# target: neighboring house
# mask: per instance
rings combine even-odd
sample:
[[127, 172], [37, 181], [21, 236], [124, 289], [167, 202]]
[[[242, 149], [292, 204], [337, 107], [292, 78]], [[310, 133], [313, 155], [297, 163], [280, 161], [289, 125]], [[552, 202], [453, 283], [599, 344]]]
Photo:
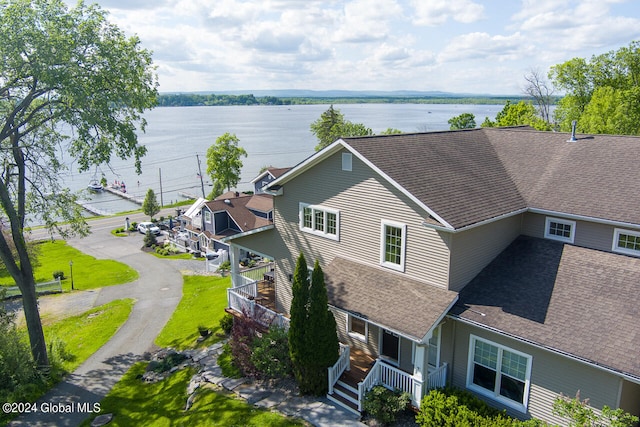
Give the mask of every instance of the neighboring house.
[[278, 178], [286, 172], [292, 168], [280, 168], [268, 167], [254, 179], [250, 182], [254, 185], [254, 193], [257, 194], [264, 193], [264, 188], [273, 181]]
[[[236, 192], [228, 192], [211, 201], [199, 199], [180, 217], [183, 222], [183, 233], [189, 243], [189, 250], [198, 251], [205, 254], [218, 253], [223, 250], [228, 252], [229, 246], [222, 239], [239, 233], [243, 233], [266, 226], [271, 225], [273, 220], [273, 197], [267, 194], [249, 195]], [[243, 257], [247, 255], [243, 253]]]
[[[560, 393], [573, 397], [577, 392], [595, 408], [619, 407], [637, 416], [640, 412], [640, 236], [640, 137], [584, 135], [573, 138], [566, 134], [515, 127], [345, 138], [318, 152], [270, 183], [267, 191], [274, 195], [274, 223], [254, 232], [237, 234], [224, 240], [231, 243], [232, 260], [246, 249], [275, 259], [275, 303], [278, 310], [287, 314], [292, 300], [291, 280], [298, 254], [302, 251], [310, 265], [317, 259], [325, 272], [330, 306], [336, 318], [340, 340], [354, 352], [369, 354], [377, 360], [355, 392], [356, 400], [376, 381], [411, 392], [416, 405], [428, 389], [448, 383], [471, 391], [512, 415], [523, 419], [534, 417], [561, 424], [565, 421], [552, 415], [553, 401]], [[331, 374], [330, 391], [341, 395], [350, 393], [335, 391]]]

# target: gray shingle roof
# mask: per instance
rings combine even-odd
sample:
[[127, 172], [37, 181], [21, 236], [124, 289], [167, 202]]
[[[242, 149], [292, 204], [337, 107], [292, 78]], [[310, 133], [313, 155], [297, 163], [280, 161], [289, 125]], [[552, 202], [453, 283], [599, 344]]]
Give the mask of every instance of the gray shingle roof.
[[344, 138], [345, 142], [456, 229], [526, 208], [534, 208], [616, 221], [640, 224], [640, 198], [634, 196], [640, 187], [638, 164], [640, 157], [640, 137], [602, 135], [586, 136], [578, 135], [578, 142], [567, 142], [569, 135], [565, 133], [543, 132], [518, 128], [483, 128], [462, 131], [366, 137]]
[[459, 300], [451, 311], [453, 315], [526, 339], [538, 345], [572, 355], [580, 359], [640, 378], [640, 359], [638, 355], [638, 343], [640, 339], [640, 294], [638, 284], [640, 273], [640, 259], [560, 243], [548, 240], [521, 236], [516, 240], [461, 291]]
[[369, 266], [342, 258], [337, 256], [324, 270], [328, 295], [329, 304], [357, 315], [372, 322], [386, 327], [416, 340], [421, 340], [441, 317], [447, 312], [457, 297], [457, 293], [432, 286], [380, 268]]

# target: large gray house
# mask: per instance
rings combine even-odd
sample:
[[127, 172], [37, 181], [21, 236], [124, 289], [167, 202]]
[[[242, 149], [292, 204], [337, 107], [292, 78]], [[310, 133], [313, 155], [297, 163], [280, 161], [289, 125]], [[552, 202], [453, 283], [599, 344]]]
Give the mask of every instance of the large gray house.
[[[356, 411], [364, 391], [377, 382], [412, 392], [415, 405], [429, 389], [447, 383], [470, 390], [511, 415], [524, 419], [534, 417], [560, 424], [564, 421], [552, 416], [552, 403], [559, 394], [588, 398], [593, 408], [620, 407], [637, 416], [640, 410], [640, 138], [602, 135], [570, 135], [514, 127], [348, 138], [338, 140], [269, 183], [266, 190], [274, 196], [273, 224], [229, 237], [232, 259], [243, 249], [275, 259], [275, 307], [286, 316], [291, 302], [291, 278], [298, 254], [303, 251], [309, 263], [317, 259], [325, 272], [330, 306], [336, 318], [340, 340], [344, 344], [337, 371], [330, 375], [330, 390], [335, 399], [355, 402]], [[358, 386], [351, 389], [337, 378], [356, 356], [371, 356]]]

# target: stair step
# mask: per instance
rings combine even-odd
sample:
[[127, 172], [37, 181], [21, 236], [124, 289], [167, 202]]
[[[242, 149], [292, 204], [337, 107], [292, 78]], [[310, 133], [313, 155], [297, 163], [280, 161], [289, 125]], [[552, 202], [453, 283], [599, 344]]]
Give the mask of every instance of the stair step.
[[355, 398], [357, 399], [358, 394], [358, 390], [352, 386], [339, 380], [334, 386], [334, 388], [340, 388], [351, 395]]
[[345, 398], [335, 392], [332, 394], [327, 394], [327, 398], [341, 407], [356, 415], [360, 416], [361, 415], [357, 408], [358, 408], [357, 404], [345, 399]]

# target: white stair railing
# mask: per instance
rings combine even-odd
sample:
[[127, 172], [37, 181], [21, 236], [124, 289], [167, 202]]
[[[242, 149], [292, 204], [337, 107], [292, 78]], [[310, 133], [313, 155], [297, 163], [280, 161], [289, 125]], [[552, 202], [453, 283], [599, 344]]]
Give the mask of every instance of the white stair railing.
[[340, 354], [338, 359], [333, 366], [328, 368], [328, 374], [329, 394], [333, 394], [333, 388], [344, 371], [350, 369], [350, 346], [340, 343]]

